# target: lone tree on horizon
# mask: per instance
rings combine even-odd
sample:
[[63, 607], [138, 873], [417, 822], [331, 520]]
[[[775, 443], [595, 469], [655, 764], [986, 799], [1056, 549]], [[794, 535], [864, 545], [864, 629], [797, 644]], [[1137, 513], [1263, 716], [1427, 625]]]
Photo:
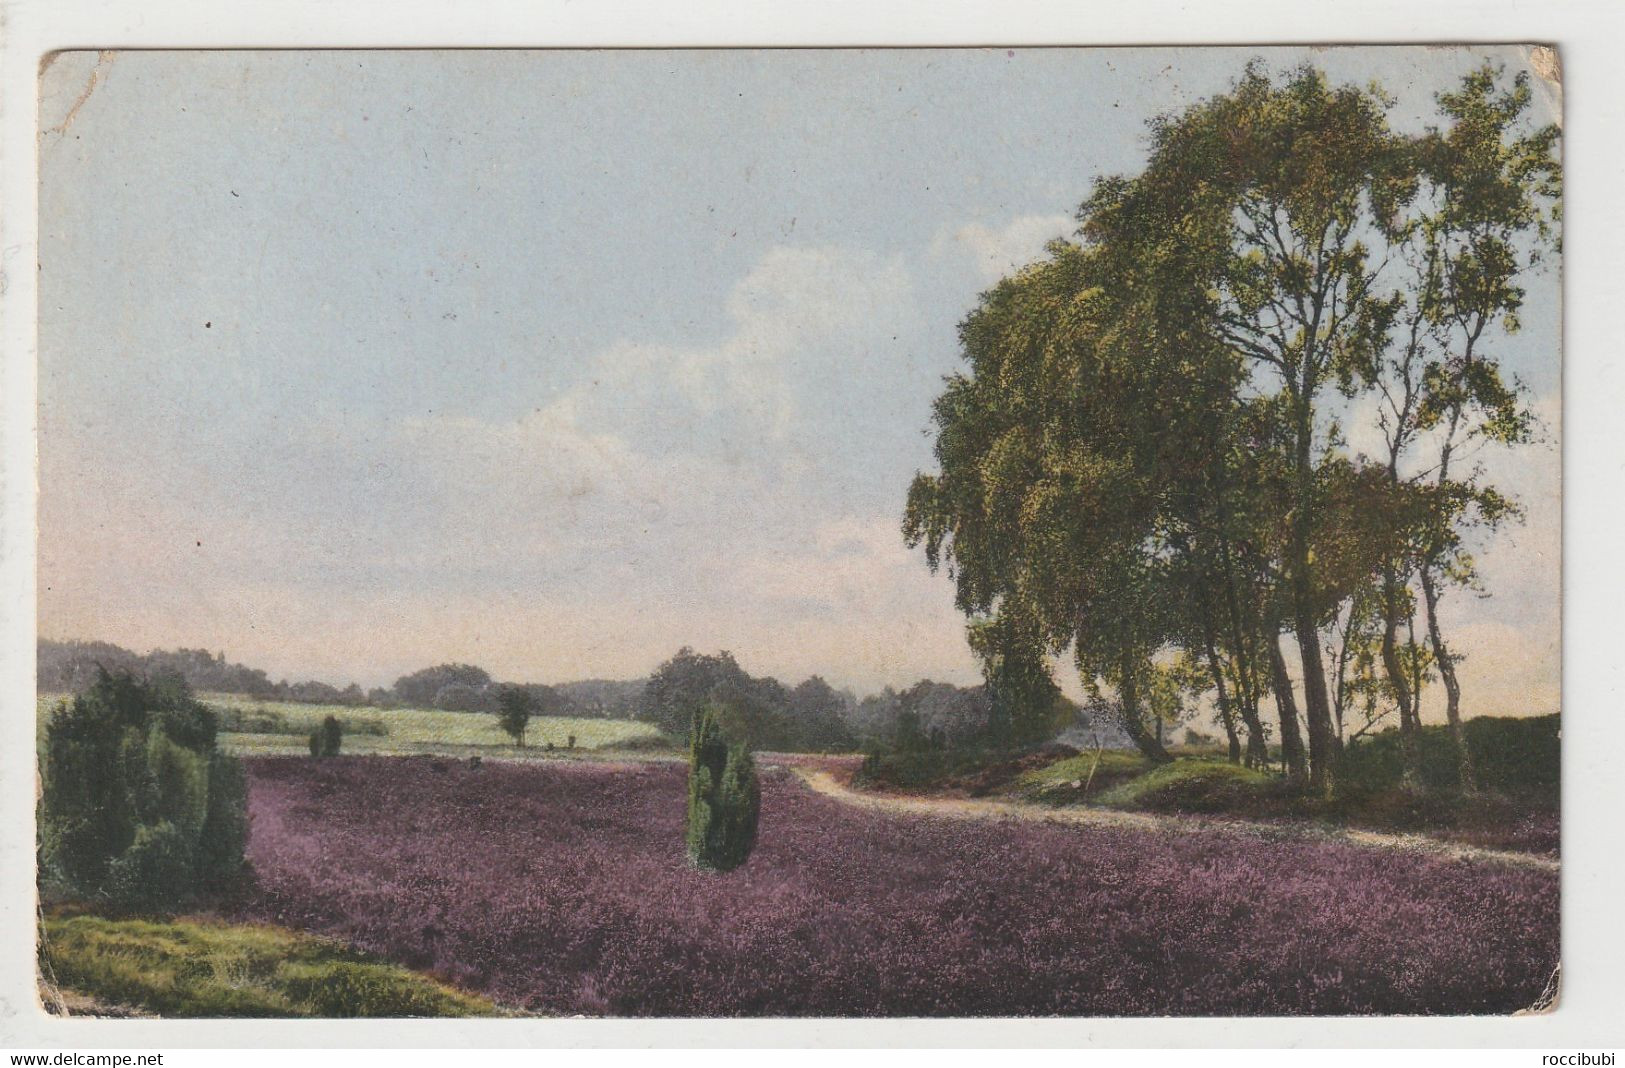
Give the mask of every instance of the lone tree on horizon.
[[498, 721], [501, 728], [514, 739], [517, 745], [522, 748], [526, 745], [525, 737], [528, 724], [535, 710], [535, 701], [529, 690], [522, 686], [513, 685], [502, 688], [498, 695]]

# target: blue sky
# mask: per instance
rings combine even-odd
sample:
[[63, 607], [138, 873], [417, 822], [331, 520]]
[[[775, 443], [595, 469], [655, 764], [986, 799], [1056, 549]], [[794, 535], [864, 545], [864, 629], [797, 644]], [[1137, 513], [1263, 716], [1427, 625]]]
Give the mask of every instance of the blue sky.
[[[932, 577], [897, 535], [903, 494], [914, 471], [930, 466], [929, 404], [958, 361], [954, 327], [985, 286], [1065, 232], [1094, 177], [1138, 166], [1148, 117], [1223, 90], [1254, 54], [1280, 69], [1307, 59], [1340, 81], [1378, 81], [1397, 98], [1394, 122], [1414, 129], [1431, 114], [1431, 96], [1488, 57], [1521, 70], [1523, 49], [1387, 49], [560, 52], [267, 52], [64, 54], [44, 74], [40, 259], [41, 633], [151, 646], [205, 646], [284, 675], [378, 684], [431, 661], [472, 660], [507, 678], [641, 675], [682, 644], [732, 649], [751, 670], [873, 688], [922, 678], [975, 679], [946, 577]], [[1530, 506], [1529, 524], [1483, 549], [1491, 599], [1456, 597], [1450, 608], [1487, 711], [1545, 710], [1557, 704], [1557, 277], [1533, 279], [1523, 334], [1500, 343], [1550, 424], [1554, 446], [1483, 461]], [[1556, 91], [1537, 79], [1537, 110], [1555, 118]]]

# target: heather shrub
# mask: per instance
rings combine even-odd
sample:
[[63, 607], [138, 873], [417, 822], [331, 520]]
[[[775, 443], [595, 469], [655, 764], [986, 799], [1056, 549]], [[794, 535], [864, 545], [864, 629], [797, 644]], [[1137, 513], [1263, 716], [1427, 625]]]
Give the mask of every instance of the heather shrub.
[[731, 742], [723, 730], [720, 707], [709, 705], [696, 714], [692, 730], [688, 796], [687, 844], [691, 861], [703, 870], [728, 871], [743, 865], [755, 844], [760, 803], [760, 789], [752, 757], [745, 745]]
[[212, 710], [194, 700], [183, 682], [174, 678], [147, 681], [103, 672], [93, 687], [53, 710], [46, 726], [39, 828], [42, 880], [75, 895], [105, 899], [128, 907], [149, 908], [185, 904], [205, 881], [219, 881], [241, 869], [246, 827], [246, 800], [241, 771], [233, 759], [216, 752], [217, 721]]
[[[307, 930], [468, 985], [526, 1013], [656, 1016], [1152, 1016], [1513, 1013], [1539, 998], [1558, 958], [1560, 885], [1555, 871], [1366, 847], [1320, 836], [1264, 835], [1213, 827], [1152, 833], [1130, 828], [882, 812], [821, 796], [792, 776], [762, 777], [762, 838], [736, 876], [700, 876], [678, 851], [691, 770], [682, 764], [489, 763], [480, 775], [433, 775], [427, 760], [385, 758], [328, 765], [296, 758], [249, 759], [256, 827], [251, 849], [260, 893], [242, 900], [234, 917]], [[323, 804], [337, 786], [346, 803]]]

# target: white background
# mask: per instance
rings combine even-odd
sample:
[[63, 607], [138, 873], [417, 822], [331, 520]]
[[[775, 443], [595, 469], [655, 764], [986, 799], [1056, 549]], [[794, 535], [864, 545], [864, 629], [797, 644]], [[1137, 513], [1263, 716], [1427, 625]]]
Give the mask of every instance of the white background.
[[[1618, 495], [1625, 480], [1625, 381], [1617, 354], [1620, 272], [1625, 85], [1620, 4], [1598, 0], [1316, 3], [1267, 0], [1219, 2], [1053, 3], [837, 2], [768, 4], [689, 2], [378, 3], [299, 0], [227, 4], [212, 0], [139, 3], [0, 0], [0, 183], [0, 342], [0, 734], [0, 1050], [153, 1049], [194, 1046], [515, 1047], [559, 1045], [951, 1045], [1532, 1047], [1530, 1055], [1493, 1058], [1495, 1063], [1540, 1064], [1536, 1052], [1617, 1046], [1625, 1030], [1620, 843], [1620, 609], [1622, 569]], [[1528, 41], [1557, 45], [1564, 68], [1566, 195], [1565, 243], [1564, 986], [1560, 1010], [1540, 1018], [1351, 1020], [771, 1021], [60, 1021], [37, 1009], [33, 976], [34, 626], [34, 375], [36, 77], [41, 55], [61, 48], [394, 46], [1127, 45]]]

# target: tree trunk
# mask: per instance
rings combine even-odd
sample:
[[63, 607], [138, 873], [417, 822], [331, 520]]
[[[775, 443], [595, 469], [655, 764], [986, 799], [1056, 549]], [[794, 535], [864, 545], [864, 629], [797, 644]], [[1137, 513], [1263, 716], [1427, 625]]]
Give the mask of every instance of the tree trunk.
[[[1457, 750], [1459, 785], [1464, 792], [1477, 793], [1476, 772], [1460, 715], [1460, 686], [1454, 668], [1454, 662], [1443, 639], [1437, 617], [1438, 591], [1431, 574], [1437, 553], [1430, 551], [1419, 568], [1426, 607], [1427, 625], [1435, 660], [1446, 689], [1447, 701], [1447, 717], [1453, 742]], [[1446, 485], [1453, 453], [1453, 446], [1462, 411], [1459, 404], [1452, 410], [1445, 442], [1442, 446], [1436, 484], [1442, 487]], [[1476, 332], [1468, 341], [1466, 357], [1470, 363], [1473, 358], [1473, 345], [1477, 338]]]
[[1299, 648], [1309, 735], [1309, 774], [1311, 791], [1329, 797], [1335, 788], [1335, 743], [1318, 627], [1315, 619], [1310, 552], [1314, 482], [1311, 443], [1312, 396], [1316, 385], [1306, 353], [1304, 379], [1295, 399], [1297, 408], [1295, 453], [1296, 483], [1292, 512], [1289, 568], [1294, 630]]
[[1309, 736], [1309, 773], [1311, 790], [1322, 796], [1330, 796], [1334, 790], [1336, 749], [1318, 628], [1314, 621], [1307, 570], [1307, 551], [1305, 551], [1305, 565], [1294, 577], [1294, 628], [1300, 652]]
[[1266, 634], [1265, 639], [1271, 662], [1273, 687], [1279, 716], [1283, 760], [1289, 781], [1297, 788], [1303, 788], [1308, 781], [1303, 742], [1298, 723], [1296, 702], [1285, 660], [1280, 651], [1278, 638]]
[[1241, 714], [1248, 731], [1246, 763], [1250, 767], [1263, 768], [1269, 765], [1268, 750], [1258, 709], [1259, 686], [1254, 672], [1237, 592], [1234, 564], [1227, 537], [1221, 537], [1221, 549], [1225, 572], [1225, 598], [1240, 701]]
[[1451, 654], [1443, 638], [1437, 619], [1438, 592], [1431, 573], [1431, 567], [1424, 565], [1420, 570], [1427, 620], [1427, 627], [1436, 665], [1445, 687], [1447, 699], [1447, 717], [1451, 736], [1457, 752], [1459, 787], [1466, 794], [1476, 794], [1478, 789], [1476, 770], [1465, 733], [1460, 711], [1460, 688]]
[[1207, 610], [1207, 598], [1204, 592], [1201, 606], [1205, 651], [1216, 691], [1219, 716], [1227, 737], [1229, 763], [1240, 765], [1242, 757], [1241, 746], [1235, 722], [1235, 715], [1230, 703], [1223, 670], [1217, 653], [1211, 614]]
[[1397, 653], [1397, 630], [1399, 623], [1398, 588], [1397, 579], [1390, 569], [1384, 576], [1384, 628], [1381, 649], [1383, 663], [1394, 691], [1400, 714], [1400, 742], [1402, 769], [1402, 784], [1407, 790], [1418, 791], [1422, 785], [1419, 745], [1420, 724], [1418, 718], [1413, 715], [1413, 692]]
[[1247, 729], [1247, 743], [1245, 763], [1249, 767], [1262, 769], [1269, 766], [1268, 750], [1263, 726], [1258, 710], [1256, 693], [1241, 694], [1239, 704], [1241, 717]]
[[1211, 670], [1217, 689], [1217, 698], [1221, 723], [1226, 733], [1228, 749], [1228, 759], [1231, 764], [1238, 765], [1242, 763], [1242, 748], [1235, 721], [1235, 714], [1230, 704], [1222, 671], [1214, 648], [1210, 641], [1207, 651]]
[[1163, 746], [1158, 737], [1147, 730], [1140, 711], [1135, 668], [1131, 658], [1126, 658], [1119, 683], [1122, 725], [1132, 741], [1145, 757], [1155, 763], [1161, 764], [1170, 763], [1173, 759]]

